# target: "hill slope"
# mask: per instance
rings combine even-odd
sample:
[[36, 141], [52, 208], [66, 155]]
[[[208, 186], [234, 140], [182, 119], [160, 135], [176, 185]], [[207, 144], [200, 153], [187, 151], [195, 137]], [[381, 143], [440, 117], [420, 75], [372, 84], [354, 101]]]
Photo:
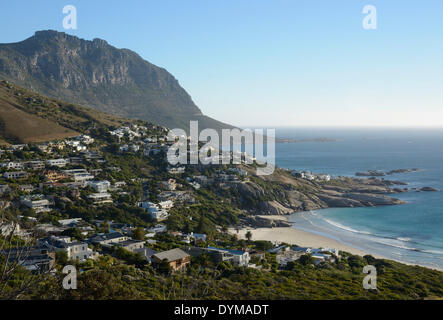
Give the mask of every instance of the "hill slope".
[[125, 49], [118, 49], [99, 39], [88, 41], [63, 33], [49, 30], [36, 32], [35, 35], [21, 42], [8, 44], [0, 44], [0, 79], [8, 80], [48, 96], [83, 105], [105, 112], [126, 117], [147, 120], [171, 128], [189, 128], [189, 120], [198, 120], [200, 128], [210, 128], [219, 129], [233, 127], [203, 115], [200, 109], [196, 106], [187, 92], [181, 87], [176, 79], [164, 69], [158, 67], [144, 60], [135, 52]]
[[11, 143], [20, 143], [39, 142], [76, 136], [90, 128], [101, 124], [118, 126], [128, 120], [110, 115], [91, 109], [74, 105], [54, 99], [45, 97], [38, 94], [5, 81], [0, 81], [0, 141]]

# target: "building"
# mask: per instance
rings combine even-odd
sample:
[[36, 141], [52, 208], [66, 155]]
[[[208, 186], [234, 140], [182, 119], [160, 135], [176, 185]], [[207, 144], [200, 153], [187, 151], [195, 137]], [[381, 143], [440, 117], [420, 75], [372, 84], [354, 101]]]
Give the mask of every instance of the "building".
[[93, 250], [89, 248], [87, 243], [83, 242], [76, 241], [72, 241], [70, 237], [65, 237], [51, 236], [51, 237], [38, 240], [39, 244], [49, 250], [58, 251], [62, 251], [66, 252], [69, 260], [75, 260], [84, 261], [88, 259], [93, 259], [98, 255]]
[[145, 241], [136, 240], [130, 239], [124, 241], [116, 243], [113, 245], [116, 246], [121, 247], [131, 252], [134, 252], [135, 250], [144, 248]]
[[84, 182], [89, 181], [94, 179], [94, 176], [89, 173], [86, 169], [72, 169], [70, 170], [65, 170], [62, 172], [68, 176], [68, 177], [72, 179], [76, 182]]
[[218, 255], [219, 261], [227, 261], [225, 260], [231, 261], [232, 264], [236, 266], [242, 266], [246, 267], [249, 265], [250, 257], [248, 252], [239, 250], [226, 249], [213, 247], [209, 247], [206, 249], [210, 252], [219, 254]]
[[331, 180], [331, 176], [328, 174], [319, 174], [321, 175], [317, 175], [317, 179], [328, 182], [329, 181]]
[[106, 193], [111, 185], [109, 181], [105, 180], [103, 181], [88, 181], [86, 184], [86, 185], [91, 187], [97, 191], [99, 193]]
[[132, 252], [136, 253], [140, 253], [149, 263], [152, 263], [153, 258], [153, 255], [157, 254], [158, 252], [152, 249], [148, 248], [139, 248], [141, 249], [136, 249]]
[[27, 195], [29, 196], [24, 196], [20, 197], [20, 203], [25, 206], [32, 209], [37, 213], [44, 212], [48, 212], [52, 210], [48, 207], [51, 205], [50, 201], [46, 199], [44, 195]]
[[33, 186], [28, 184], [29, 185], [20, 185], [19, 188], [22, 192], [25, 192], [30, 193], [32, 192], [36, 189]]
[[45, 179], [46, 181], [53, 182], [57, 182], [61, 180], [68, 179], [68, 176], [64, 174], [54, 170], [48, 170], [44, 173]]
[[169, 179], [165, 181], [160, 182], [162, 183], [160, 184], [165, 188], [170, 191], [172, 191], [176, 190], [177, 184], [175, 179]]
[[41, 161], [27, 161], [29, 162], [25, 162], [25, 167], [35, 171], [41, 170], [45, 169], [45, 162]]
[[183, 174], [185, 171], [185, 167], [171, 167], [173, 168], [168, 168], [168, 173], [171, 174]]
[[8, 172], [4, 172], [3, 177], [7, 179], [25, 179], [30, 175], [26, 172], [22, 171], [12, 171]]
[[169, 250], [152, 255], [153, 263], [158, 264], [166, 260], [173, 271], [177, 271], [184, 270], [189, 263], [190, 265], [191, 258], [189, 254], [178, 248]]
[[48, 272], [54, 269], [55, 265], [55, 252], [49, 252], [47, 248], [38, 246], [37, 247], [25, 248], [16, 248], [0, 251], [0, 255], [2, 255], [5, 257], [9, 257], [9, 262], [13, 263], [17, 263], [22, 267], [35, 274], [40, 274]]
[[69, 162], [65, 159], [49, 159], [51, 160], [46, 160], [46, 164], [47, 166], [60, 167], [65, 167], [68, 163]]
[[94, 244], [106, 245], [113, 244], [129, 240], [129, 237], [126, 236], [119, 232], [111, 232], [113, 233], [103, 234], [99, 234], [92, 237], [88, 239], [88, 242], [90, 242]]
[[162, 208], [157, 204], [147, 201], [143, 202], [138, 202], [138, 207], [145, 209], [149, 213], [153, 220], [160, 221], [167, 219], [169, 215], [169, 214], [166, 210]]
[[113, 203], [111, 194], [110, 194], [106, 192], [101, 192], [99, 193], [94, 193], [87, 196], [88, 199], [92, 200], [94, 204], [98, 204], [98, 205], [102, 204]]
[[1, 163], [0, 166], [8, 169], [19, 170], [20, 170], [24, 169], [24, 165], [22, 163], [13, 161], [8, 161], [10, 162]]

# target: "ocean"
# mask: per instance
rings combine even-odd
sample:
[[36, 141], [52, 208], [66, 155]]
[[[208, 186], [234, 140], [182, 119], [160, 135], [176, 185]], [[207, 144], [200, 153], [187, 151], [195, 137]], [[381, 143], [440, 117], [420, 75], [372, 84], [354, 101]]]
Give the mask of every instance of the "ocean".
[[[327, 138], [336, 141], [319, 142], [277, 143], [276, 148], [276, 165], [282, 168], [312, 171], [314, 173], [325, 173], [335, 176], [354, 176], [357, 171], [378, 170], [387, 171], [397, 169], [420, 168], [419, 172], [404, 173], [385, 176], [386, 179], [408, 182], [408, 188], [433, 187], [443, 191], [443, 129], [315, 129], [277, 128], [276, 133], [277, 137], [287, 139], [304, 139]], [[289, 217], [294, 224], [294, 228], [311, 232], [337, 240], [342, 243], [373, 254], [408, 263], [443, 269], [443, 201], [442, 192], [422, 192], [410, 191], [406, 193], [391, 195], [408, 203], [403, 205], [361, 208], [336, 208], [294, 213]]]

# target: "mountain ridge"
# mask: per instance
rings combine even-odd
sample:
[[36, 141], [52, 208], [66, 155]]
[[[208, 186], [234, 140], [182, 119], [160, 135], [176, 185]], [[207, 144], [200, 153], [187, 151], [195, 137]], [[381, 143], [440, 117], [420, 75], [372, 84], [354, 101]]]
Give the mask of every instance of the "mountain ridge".
[[206, 116], [202, 112], [195, 104], [190, 96], [180, 85], [177, 79], [165, 69], [157, 66], [143, 59], [135, 52], [128, 49], [118, 49], [102, 39], [85, 40], [65, 33], [52, 30], [38, 31], [32, 36], [20, 42], [4, 44], [0, 44], [0, 79], [11, 81], [19, 85], [50, 97], [94, 108], [100, 111], [114, 114], [119, 116], [151, 121], [166, 127], [188, 129], [190, 120], [198, 120], [200, 129], [209, 128], [220, 129], [234, 127]]

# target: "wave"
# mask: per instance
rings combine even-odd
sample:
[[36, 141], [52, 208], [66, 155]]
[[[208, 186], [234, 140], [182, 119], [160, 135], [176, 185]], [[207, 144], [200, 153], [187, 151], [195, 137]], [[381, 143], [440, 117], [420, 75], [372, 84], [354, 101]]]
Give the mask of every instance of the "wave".
[[[314, 221], [322, 221], [337, 229], [343, 230], [351, 233], [360, 235], [360, 242], [363, 240], [369, 243], [377, 244], [406, 251], [402, 253], [402, 251], [390, 250], [389, 253], [394, 256], [401, 257], [408, 257], [407, 251], [411, 252], [415, 252], [430, 255], [438, 255], [434, 259], [443, 260], [443, 258], [437, 257], [443, 254], [441, 247], [436, 247], [437, 250], [429, 249], [421, 249], [422, 244], [411, 238], [403, 236], [391, 236], [377, 234], [366, 231], [357, 230], [332, 220], [327, 219], [319, 214], [314, 214], [315, 210], [308, 213], [310, 214], [302, 214], [302, 217], [310, 224], [315, 227], [326, 230], [321, 225], [317, 225]], [[331, 238], [334, 233], [329, 232], [325, 231]], [[340, 232], [336, 230], [335, 233]], [[413, 246], [417, 244], [417, 247]]]
[[347, 231], [360, 234], [370, 235], [374, 235], [374, 234], [364, 231], [359, 231], [343, 225], [339, 223], [326, 219], [323, 220], [325, 221], [331, 225], [335, 226], [337, 228]]

